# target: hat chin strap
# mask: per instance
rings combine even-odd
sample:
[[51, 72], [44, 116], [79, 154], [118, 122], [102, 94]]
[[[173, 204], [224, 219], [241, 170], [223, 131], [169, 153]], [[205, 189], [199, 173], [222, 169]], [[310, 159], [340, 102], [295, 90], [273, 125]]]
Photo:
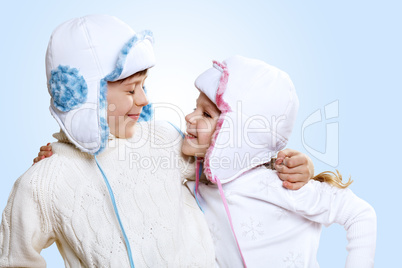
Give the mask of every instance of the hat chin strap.
[[[244, 267], [247, 268], [247, 266], [241, 249], [234, 229], [230, 212], [222, 187], [220, 180], [215, 176], [214, 179], [215, 177], [214, 183], [216, 183], [218, 187], [221, 198], [224, 205], [225, 209], [231, 228], [233, 234], [241, 257]], [[199, 181], [202, 173], [203, 167], [203, 158], [197, 158], [196, 156], [196, 182], [194, 188], [194, 195], [197, 203], [202, 212], [205, 213], [200, 205], [198, 198], [198, 193]]]
[[118, 210], [116, 204], [114, 195], [111, 187], [106, 176], [99, 163], [97, 159], [96, 154], [94, 157], [97, 165], [103, 177], [109, 193], [113, 206], [115, 214], [118, 220], [125, 242], [125, 243], [127, 250], [128, 256], [130, 263], [130, 267], [133, 268], [135, 267], [134, 264], [133, 260], [132, 255], [130, 244], [125, 232], [124, 228], [121, 221]]
[[233, 234], [236, 241], [237, 246], [239, 250], [239, 252], [241, 256], [244, 267], [247, 268], [247, 266], [238, 241], [233, 225], [231, 216], [227, 202], [224, 194], [220, 180], [216, 177], [215, 176], [215, 180], [217, 184], [220, 194], [221, 198], [225, 208], [231, 228]]
[[198, 198], [198, 191], [199, 181], [202, 173], [203, 167], [203, 158], [199, 158], [195, 157], [196, 159], [196, 182], [194, 188], [194, 194], [196, 202], [198, 206], [203, 213], [205, 213], [200, 204]]

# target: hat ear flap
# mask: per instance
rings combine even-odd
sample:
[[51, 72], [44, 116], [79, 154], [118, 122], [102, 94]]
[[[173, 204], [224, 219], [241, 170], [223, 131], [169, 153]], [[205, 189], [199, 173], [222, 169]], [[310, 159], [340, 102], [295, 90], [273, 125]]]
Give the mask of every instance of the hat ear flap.
[[87, 84], [83, 76], [79, 73], [78, 69], [67, 66], [59, 65], [57, 68], [51, 71], [51, 76], [49, 81], [50, 91], [53, 101], [55, 107], [59, 110], [63, 112], [67, 112], [80, 107], [85, 103], [87, 99], [88, 89]]

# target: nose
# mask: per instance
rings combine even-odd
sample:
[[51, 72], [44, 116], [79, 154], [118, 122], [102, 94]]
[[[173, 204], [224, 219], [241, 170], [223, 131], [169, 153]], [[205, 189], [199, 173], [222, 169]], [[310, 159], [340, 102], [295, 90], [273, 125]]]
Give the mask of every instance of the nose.
[[134, 97], [134, 101], [135, 105], [141, 107], [146, 106], [149, 102], [144, 90], [145, 89], [141, 86], [140, 85], [138, 90], [137, 88], [135, 91]]
[[186, 115], [185, 118], [186, 122], [190, 123], [188, 124], [192, 124], [196, 121], [195, 120], [194, 112], [191, 113]]

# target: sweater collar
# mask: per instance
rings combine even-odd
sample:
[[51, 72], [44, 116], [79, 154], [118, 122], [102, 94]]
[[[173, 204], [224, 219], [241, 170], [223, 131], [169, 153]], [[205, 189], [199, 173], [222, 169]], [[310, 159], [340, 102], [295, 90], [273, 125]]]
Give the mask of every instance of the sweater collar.
[[[58, 142], [72, 144], [72, 143], [68, 138], [66, 134], [60, 128], [60, 131], [55, 133], [52, 135]], [[109, 133], [108, 141], [113, 140], [117, 138], [113, 135], [113, 134]]]
[[[81, 151], [70, 141], [65, 133], [61, 130], [58, 132], [53, 134], [53, 136], [58, 142], [52, 144], [52, 148], [55, 153], [68, 154], [72, 154], [81, 157], [90, 159], [93, 158], [93, 155]], [[120, 139], [117, 139], [114, 135], [110, 134], [109, 133], [108, 139], [105, 150], [101, 153], [99, 155], [100, 158], [107, 152], [113, 149], [109, 147], [109, 143], [114, 140], [118, 141]]]

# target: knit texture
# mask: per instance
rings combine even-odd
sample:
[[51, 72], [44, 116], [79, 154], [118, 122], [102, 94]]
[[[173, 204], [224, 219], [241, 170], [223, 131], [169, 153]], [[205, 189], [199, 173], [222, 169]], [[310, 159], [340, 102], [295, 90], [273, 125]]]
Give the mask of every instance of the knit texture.
[[[67, 267], [130, 267], [124, 243], [113, 208], [101, 175], [92, 156], [77, 149], [70, 143], [63, 133], [59, 133], [54, 136], [60, 141], [52, 144], [54, 153], [52, 157], [41, 161], [32, 167], [16, 181], [3, 215], [0, 234], [0, 267], [45, 267], [45, 261], [39, 254], [42, 249], [56, 242]], [[103, 153], [98, 155], [98, 160], [108, 178], [116, 198], [116, 203], [131, 246], [135, 267], [215, 267], [213, 244], [204, 218], [191, 194], [182, 182], [185, 177], [192, 176], [194, 172], [194, 165], [181, 157], [181, 136], [171, 125], [165, 122], [137, 123], [134, 137], [130, 139], [117, 139], [109, 136], [108, 145]]]

